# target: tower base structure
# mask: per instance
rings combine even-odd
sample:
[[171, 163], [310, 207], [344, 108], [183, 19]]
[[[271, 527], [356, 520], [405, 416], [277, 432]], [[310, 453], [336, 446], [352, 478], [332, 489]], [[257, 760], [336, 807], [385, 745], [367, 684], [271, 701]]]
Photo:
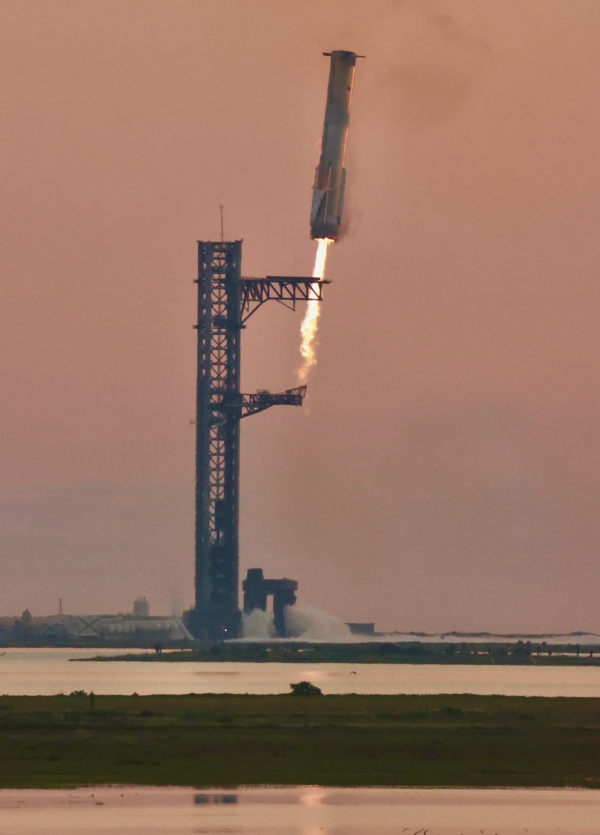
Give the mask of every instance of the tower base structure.
[[239, 609], [233, 613], [231, 617], [227, 618], [220, 612], [207, 615], [201, 608], [195, 607], [183, 612], [182, 620], [186, 628], [195, 640], [212, 642], [242, 637], [242, 614]]
[[273, 613], [276, 637], [288, 637], [285, 620], [285, 608], [296, 603], [296, 592], [298, 588], [298, 582], [287, 578], [277, 579], [266, 579], [262, 569], [258, 568], [248, 569], [247, 577], [243, 583], [244, 597], [244, 613], [249, 614], [258, 608], [266, 613], [268, 597], [273, 596]]

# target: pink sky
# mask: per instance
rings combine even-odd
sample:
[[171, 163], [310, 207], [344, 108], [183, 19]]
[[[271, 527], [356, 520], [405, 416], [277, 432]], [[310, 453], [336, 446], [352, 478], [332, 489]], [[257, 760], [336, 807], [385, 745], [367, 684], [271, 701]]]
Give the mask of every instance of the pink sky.
[[[368, 55], [357, 69], [348, 154], [348, 234], [330, 252], [317, 367], [311, 377], [307, 409], [276, 409], [243, 422], [242, 569], [260, 564], [268, 575], [298, 578], [300, 599], [349, 620], [375, 620], [380, 628], [495, 631], [600, 629], [597, 589], [600, 583], [600, 109], [600, 5], [594, 0], [263, 0], [0, 0], [0, 392], [0, 613], [56, 611], [61, 596], [67, 611], [123, 610], [144, 593], [156, 612], [192, 603], [193, 517], [195, 241], [219, 236], [219, 204], [225, 204], [227, 238], [244, 238], [244, 274], [310, 274], [315, 250], [308, 231], [311, 186], [321, 132], [328, 66], [320, 52], [348, 48]], [[296, 383], [300, 317], [275, 306], [259, 312], [244, 335], [243, 388], [281, 390]]]

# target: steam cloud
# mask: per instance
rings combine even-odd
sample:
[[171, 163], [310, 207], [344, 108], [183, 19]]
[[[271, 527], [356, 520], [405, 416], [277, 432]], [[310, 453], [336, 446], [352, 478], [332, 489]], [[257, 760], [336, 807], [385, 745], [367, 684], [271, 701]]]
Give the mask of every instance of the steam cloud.
[[[352, 640], [350, 629], [344, 622], [331, 614], [320, 609], [299, 604], [285, 608], [285, 624], [288, 637], [298, 639], [314, 641], [339, 642], [347, 642]], [[266, 640], [275, 638], [275, 629], [272, 613], [255, 610], [251, 613], [243, 615], [243, 637], [247, 640]]]

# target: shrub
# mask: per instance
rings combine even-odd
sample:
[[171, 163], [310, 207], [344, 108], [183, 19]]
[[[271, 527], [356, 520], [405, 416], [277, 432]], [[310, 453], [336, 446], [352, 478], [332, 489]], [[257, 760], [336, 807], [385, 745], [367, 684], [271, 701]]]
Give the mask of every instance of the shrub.
[[300, 696], [311, 696], [322, 695], [322, 692], [320, 688], [307, 681], [302, 681], [294, 684], [290, 684], [291, 691], [291, 695]]

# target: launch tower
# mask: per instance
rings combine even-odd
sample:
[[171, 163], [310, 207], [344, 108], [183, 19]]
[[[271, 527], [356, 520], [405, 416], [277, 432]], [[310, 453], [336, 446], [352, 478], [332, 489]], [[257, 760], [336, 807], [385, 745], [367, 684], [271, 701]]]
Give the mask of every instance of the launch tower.
[[321, 301], [323, 285], [327, 282], [305, 277], [268, 276], [264, 278], [244, 278], [241, 273], [242, 241], [204, 242], [198, 245], [197, 392], [196, 433], [195, 577], [195, 607], [184, 614], [186, 625], [195, 638], [214, 639], [238, 637], [242, 618], [239, 606], [239, 504], [240, 420], [276, 405], [301, 405], [307, 388], [303, 386], [276, 393], [262, 391], [243, 395], [240, 390], [241, 333], [250, 317], [267, 301], [276, 301], [293, 310], [299, 301]]

